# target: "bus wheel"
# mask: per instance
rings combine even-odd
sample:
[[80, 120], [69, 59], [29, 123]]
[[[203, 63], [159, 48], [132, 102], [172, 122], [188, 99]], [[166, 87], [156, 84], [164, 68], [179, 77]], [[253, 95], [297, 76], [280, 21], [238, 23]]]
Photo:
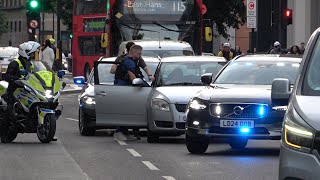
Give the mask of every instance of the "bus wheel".
[[88, 80], [90, 73], [90, 68], [88, 64], [86, 64], [84, 70], [84, 75], [86, 82]]

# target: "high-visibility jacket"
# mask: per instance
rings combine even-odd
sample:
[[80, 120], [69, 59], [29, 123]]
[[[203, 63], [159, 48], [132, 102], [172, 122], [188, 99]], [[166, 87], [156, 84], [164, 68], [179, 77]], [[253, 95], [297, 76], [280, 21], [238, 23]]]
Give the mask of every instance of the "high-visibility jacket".
[[[23, 65], [19, 59], [14, 60], [18, 63], [19, 67], [19, 69], [20, 71], [25, 70], [24, 66]], [[31, 61], [30, 64], [31, 62], [30, 71], [31, 72], [35, 71], [34, 70], [34, 65]], [[24, 75], [20, 75], [23, 77], [24, 77]]]

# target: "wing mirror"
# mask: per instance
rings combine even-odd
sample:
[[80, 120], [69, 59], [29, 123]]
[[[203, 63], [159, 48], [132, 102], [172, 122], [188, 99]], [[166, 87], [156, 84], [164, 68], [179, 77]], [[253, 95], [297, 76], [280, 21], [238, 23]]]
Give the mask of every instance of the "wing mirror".
[[206, 73], [202, 75], [201, 78], [201, 82], [205, 84], [206, 85], [210, 85], [212, 82], [212, 73]]
[[61, 78], [65, 75], [65, 71], [61, 70], [58, 72], [58, 77]]
[[278, 78], [273, 80], [271, 91], [271, 96], [272, 104], [281, 106], [285, 106], [288, 105], [290, 96], [291, 94], [290, 86], [290, 82], [288, 79]]
[[84, 85], [85, 83], [85, 78], [82, 76], [78, 76], [73, 78], [75, 84], [78, 85]]
[[140, 78], [135, 78], [132, 82], [132, 86], [136, 87], [140, 87], [144, 86], [145, 82]]

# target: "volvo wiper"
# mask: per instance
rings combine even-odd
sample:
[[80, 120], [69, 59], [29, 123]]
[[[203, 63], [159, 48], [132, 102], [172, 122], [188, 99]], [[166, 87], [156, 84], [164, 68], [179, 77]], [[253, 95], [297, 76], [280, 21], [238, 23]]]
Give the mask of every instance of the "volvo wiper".
[[162, 25], [155, 21], [152, 22], [152, 23], [158, 26], [163, 28], [168, 31], [180, 33], [181, 32], [185, 32], [187, 31], [176, 30], [168, 28]]
[[175, 86], [179, 85], [184, 86], [199, 86], [204, 85], [202, 83], [198, 83], [184, 82], [178, 82], [180, 83], [175, 83], [165, 84], [165, 86]]

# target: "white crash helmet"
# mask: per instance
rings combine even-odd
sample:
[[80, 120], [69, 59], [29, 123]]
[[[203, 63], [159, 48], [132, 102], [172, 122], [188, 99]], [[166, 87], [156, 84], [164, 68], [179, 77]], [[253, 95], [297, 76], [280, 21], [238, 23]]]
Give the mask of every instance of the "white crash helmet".
[[40, 44], [34, 41], [27, 41], [29, 42], [25, 42], [19, 45], [19, 47], [18, 54], [23, 57], [27, 59], [29, 61], [31, 60], [30, 55], [35, 52], [36, 52], [36, 51], [40, 46]]

